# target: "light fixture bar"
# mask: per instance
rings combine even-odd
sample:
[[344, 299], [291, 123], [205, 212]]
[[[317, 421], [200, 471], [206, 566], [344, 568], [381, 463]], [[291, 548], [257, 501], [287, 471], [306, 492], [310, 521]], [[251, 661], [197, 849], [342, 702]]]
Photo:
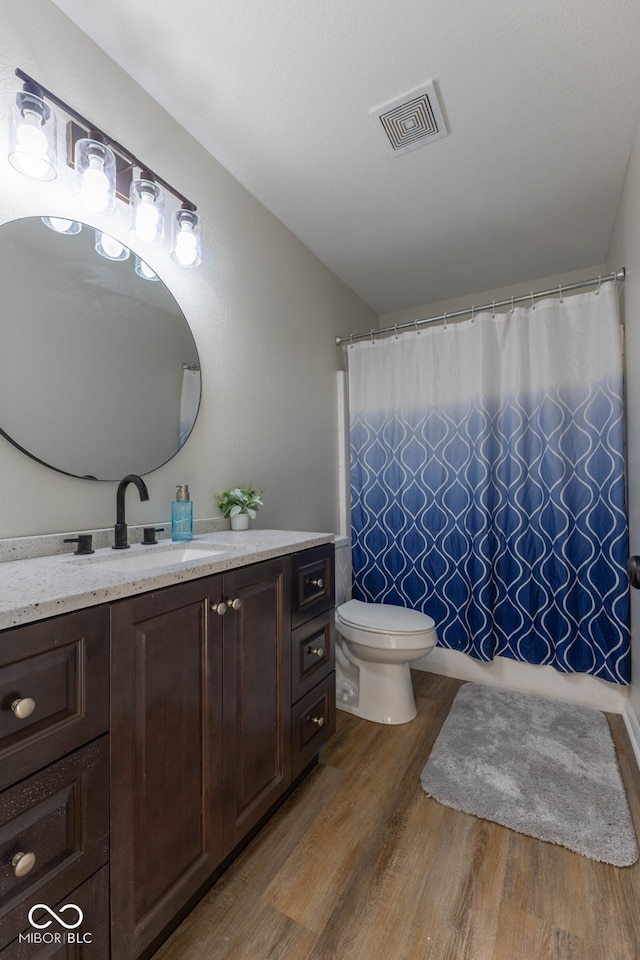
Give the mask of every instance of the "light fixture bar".
[[[129, 167], [134, 166], [152, 172], [156, 183], [162, 186], [182, 203], [190, 204], [194, 211], [196, 206], [166, 181], [160, 177], [145, 163], [141, 161], [119, 142], [108, 135], [85, 117], [80, 114], [54, 94], [19, 68], [16, 68], [15, 73], [23, 82], [35, 84], [42, 92], [43, 96], [66, 112], [69, 117], [76, 121], [86, 130], [96, 131], [102, 135], [109, 146], [113, 149], [116, 154], [127, 159]], [[118, 191], [119, 198], [123, 199], [126, 192], [128, 202], [128, 186], [125, 192]]]

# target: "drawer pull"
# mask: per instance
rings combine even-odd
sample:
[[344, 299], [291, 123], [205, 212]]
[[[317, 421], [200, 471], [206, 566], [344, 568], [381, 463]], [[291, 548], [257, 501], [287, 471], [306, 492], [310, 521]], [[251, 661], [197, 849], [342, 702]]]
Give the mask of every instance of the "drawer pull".
[[307, 579], [307, 585], [313, 586], [321, 590], [324, 586], [324, 581], [321, 577], [316, 579]]
[[229, 599], [227, 602], [228, 607], [234, 611], [240, 609], [242, 605], [242, 601], [239, 597], [234, 599]]
[[12, 865], [14, 869], [14, 873], [17, 878], [21, 878], [27, 875], [33, 868], [37, 859], [33, 852], [23, 853], [25, 852], [19, 852], [12, 858]]
[[309, 716], [308, 719], [311, 722], [315, 724], [321, 729], [327, 722], [325, 716]]
[[212, 612], [216, 613], [220, 616], [225, 615], [227, 608], [227, 604], [224, 602], [217, 603], [212, 603], [210, 608]]
[[34, 711], [37, 703], [31, 698], [18, 698], [12, 702], [11, 707], [14, 714], [17, 719], [24, 719], [30, 716]]
[[325, 653], [324, 649], [322, 647], [318, 648], [314, 648], [310, 646], [307, 649], [307, 653], [315, 656], [319, 658], [323, 657]]

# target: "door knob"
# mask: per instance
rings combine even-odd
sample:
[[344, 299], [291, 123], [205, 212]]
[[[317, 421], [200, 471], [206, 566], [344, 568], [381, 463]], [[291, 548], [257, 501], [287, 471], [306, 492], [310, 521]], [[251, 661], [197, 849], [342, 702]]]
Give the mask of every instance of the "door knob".
[[321, 729], [327, 722], [325, 716], [308, 716], [309, 721], [315, 724]]
[[241, 608], [242, 602], [240, 598], [235, 598], [227, 600], [227, 605], [230, 609], [237, 610]]
[[12, 858], [12, 865], [14, 869], [14, 875], [19, 878], [26, 876], [34, 867], [36, 860], [36, 855], [32, 852], [25, 853], [19, 852]]
[[307, 580], [308, 585], [311, 585], [321, 590], [324, 586], [324, 582], [322, 578], [318, 578], [316, 579], [311, 579]]
[[225, 615], [227, 608], [227, 604], [224, 602], [217, 603], [211, 603], [210, 608], [212, 612], [216, 613], [220, 616]]
[[31, 698], [18, 698], [12, 702], [11, 707], [14, 714], [17, 719], [24, 719], [30, 716], [34, 711], [37, 703]]

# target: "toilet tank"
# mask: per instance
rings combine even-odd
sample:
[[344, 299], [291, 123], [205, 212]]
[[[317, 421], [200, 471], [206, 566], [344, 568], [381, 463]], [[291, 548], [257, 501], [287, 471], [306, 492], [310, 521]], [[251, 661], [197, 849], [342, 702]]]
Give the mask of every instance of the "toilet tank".
[[344, 603], [352, 597], [352, 572], [351, 547], [349, 538], [345, 537], [335, 537], [335, 605], [337, 607]]

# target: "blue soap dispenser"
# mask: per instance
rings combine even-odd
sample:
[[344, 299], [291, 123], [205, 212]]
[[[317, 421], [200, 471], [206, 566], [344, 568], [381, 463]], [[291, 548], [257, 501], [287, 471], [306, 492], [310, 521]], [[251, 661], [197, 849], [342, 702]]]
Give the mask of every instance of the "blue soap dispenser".
[[193, 537], [193, 504], [189, 497], [189, 493], [188, 484], [177, 485], [176, 499], [172, 503], [172, 512], [171, 516], [172, 526], [172, 541], [180, 542], [191, 541]]

